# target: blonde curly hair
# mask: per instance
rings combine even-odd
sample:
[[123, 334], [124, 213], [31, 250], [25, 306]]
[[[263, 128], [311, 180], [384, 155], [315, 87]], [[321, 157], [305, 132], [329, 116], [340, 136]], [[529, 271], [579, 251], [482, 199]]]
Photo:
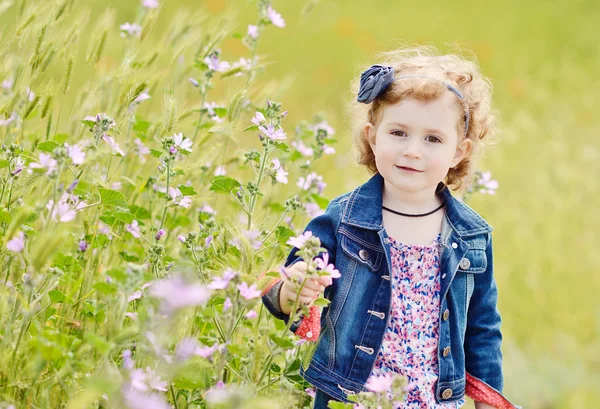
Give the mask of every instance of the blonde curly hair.
[[[443, 82], [449, 83], [463, 95], [463, 101], [456, 97], [456, 105], [461, 113], [468, 109], [470, 119], [468, 131], [465, 136], [465, 120], [464, 115], [458, 122], [457, 127], [458, 143], [464, 138], [472, 139], [472, 148], [468, 156], [448, 172], [443, 183], [456, 190], [468, 187], [473, 176], [476, 159], [483, 153], [484, 143], [494, 139], [497, 135], [498, 113], [491, 107], [492, 97], [492, 85], [489, 79], [482, 75], [476, 62], [454, 54], [441, 54], [434, 46], [403, 47], [393, 51], [381, 53], [378, 64], [394, 67], [394, 77], [416, 74], [436, 78], [441, 81], [432, 81], [426, 78], [416, 77], [393, 81], [382, 94], [369, 104], [358, 103], [355, 98], [349, 105], [348, 112], [352, 125], [354, 142], [357, 153], [357, 162], [365, 166], [373, 173], [377, 172], [375, 157], [364, 130], [365, 122], [371, 122], [377, 130], [384, 105], [395, 104], [406, 98], [413, 98], [423, 102], [435, 100], [448, 90]], [[360, 75], [352, 82], [351, 91], [355, 97], [359, 92]]]

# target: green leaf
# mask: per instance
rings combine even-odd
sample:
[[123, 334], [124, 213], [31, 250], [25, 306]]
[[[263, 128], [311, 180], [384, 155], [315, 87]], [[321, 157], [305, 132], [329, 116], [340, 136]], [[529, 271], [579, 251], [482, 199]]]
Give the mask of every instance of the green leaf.
[[98, 282], [93, 285], [94, 289], [100, 293], [107, 295], [109, 294], [113, 294], [117, 292], [117, 288], [115, 284], [112, 284], [104, 282]]
[[330, 304], [330, 302], [328, 299], [322, 298], [317, 298], [313, 303], [313, 305], [321, 307], [324, 307]]
[[274, 144], [277, 149], [279, 149], [285, 153], [289, 153], [290, 149], [288, 145], [282, 142], [275, 142]]
[[12, 218], [9, 212], [3, 209], [1, 210], [0, 211], [0, 222], [9, 224]]
[[328, 407], [330, 409], [351, 409], [354, 407], [352, 403], [345, 404], [345, 403], [340, 402], [332, 400], [330, 402], [329, 400]]
[[314, 193], [316, 194], [312, 194], [311, 197], [318, 206], [322, 209], [326, 209], [329, 203], [329, 200], [322, 196], [319, 196], [321, 195]]
[[157, 158], [160, 158], [161, 154], [162, 156], [162, 151], [154, 149], [150, 149], [150, 151], [151, 155]]
[[184, 197], [185, 196], [192, 196], [197, 195], [197, 193], [194, 189], [193, 187], [184, 185], [179, 185], [178, 188]]
[[218, 176], [212, 180], [211, 185], [209, 190], [218, 193], [229, 193], [234, 189], [242, 185], [236, 180], [230, 177], [226, 176]]
[[85, 125], [89, 128], [93, 128], [95, 126], [96, 122], [94, 119], [94, 121], [90, 120], [81, 120], [81, 123]]
[[128, 207], [128, 205], [124, 195], [117, 191], [103, 188], [99, 188], [98, 190], [101, 198], [101, 202], [105, 205], [109, 206]]
[[56, 134], [53, 136], [53, 140], [57, 142], [60, 145], [64, 144], [68, 138], [68, 134], [60, 133], [62, 134]]
[[274, 334], [269, 334], [269, 338], [277, 345], [283, 348], [291, 348], [295, 345], [290, 340], [286, 338], [280, 337]]
[[244, 133], [246, 131], [258, 131], [258, 125], [253, 125], [251, 126], [250, 126], [244, 129]]
[[114, 212], [113, 214], [117, 219], [129, 224], [131, 224], [135, 218], [133, 214], [128, 212]]
[[276, 237], [278, 242], [282, 244], [285, 244], [289, 238], [294, 236], [295, 232], [291, 229], [285, 226], [278, 226], [275, 232]]
[[49, 296], [52, 303], [62, 303], [64, 302], [66, 298], [64, 294], [60, 291], [56, 290], [52, 290], [48, 292], [48, 296]]
[[134, 215], [135, 219], [140, 220], [145, 220], [150, 219], [151, 215], [149, 211], [146, 209], [136, 205], [130, 205], [129, 208], [130, 212]]
[[37, 149], [43, 152], [53, 152], [55, 148], [56, 148], [60, 145], [57, 142], [53, 141], [45, 141], [37, 144]]
[[7, 160], [0, 160], [0, 168], [4, 168], [9, 166], [9, 161]]
[[112, 343], [108, 341], [104, 338], [92, 332], [86, 332], [84, 335], [84, 339], [92, 346], [101, 354], [109, 352], [113, 347]]

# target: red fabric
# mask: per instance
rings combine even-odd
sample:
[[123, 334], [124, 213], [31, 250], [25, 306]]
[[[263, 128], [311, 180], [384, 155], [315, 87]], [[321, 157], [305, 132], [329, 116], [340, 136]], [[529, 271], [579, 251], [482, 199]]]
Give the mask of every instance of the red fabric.
[[467, 373], [466, 388], [466, 395], [474, 401], [485, 403], [497, 409], [515, 409], [516, 407], [501, 394], [493, 388], [477, 378]]

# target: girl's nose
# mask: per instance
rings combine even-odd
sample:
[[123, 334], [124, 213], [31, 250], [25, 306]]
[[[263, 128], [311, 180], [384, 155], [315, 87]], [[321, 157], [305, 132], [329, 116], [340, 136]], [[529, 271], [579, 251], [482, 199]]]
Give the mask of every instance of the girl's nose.
[[404, 156], [408, 158], [419, 158], [421, 155], [420, 151], [419, 142], [417, 138], [409, 138], [409, 139], [404, 146], [403, 153]]

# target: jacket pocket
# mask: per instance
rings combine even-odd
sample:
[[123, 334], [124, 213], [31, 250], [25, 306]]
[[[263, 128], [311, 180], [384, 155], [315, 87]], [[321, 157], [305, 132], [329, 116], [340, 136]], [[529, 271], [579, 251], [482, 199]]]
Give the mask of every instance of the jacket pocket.
[[459, 261], [458, 270], [465, 273], [482, 273], [486, 271], [487, 265], [487, 259], [485, 249], [473, 248], [468, 249], [464, 257]]
[[342, 235], [340, 242], [342, 249], [346, 255], [363, 265], [367, 266], [372, 271], [378, 271], [385, 256], [383, 249], [379, 249], [376, 245], [370, 243], [355, 236], [343, 229], [339, 230]]

